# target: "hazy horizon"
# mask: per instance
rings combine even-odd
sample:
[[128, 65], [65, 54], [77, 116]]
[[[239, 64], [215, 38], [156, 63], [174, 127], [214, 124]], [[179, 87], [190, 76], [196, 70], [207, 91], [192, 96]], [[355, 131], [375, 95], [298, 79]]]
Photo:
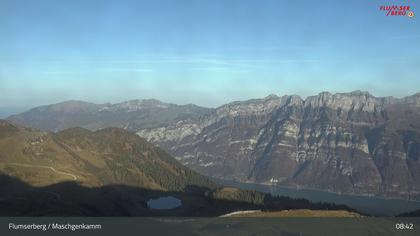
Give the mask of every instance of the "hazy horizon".
[[[328, 91], [332, 93], [360, 90], [369, 92], [376, 97], [390, 96], [401, 97], [417, 94], [420, 84], [420, 29], [417, 17], [388, 17], [378, 8], [386, 3], [379, 1], [324, 2], [304, 1], [192, 1], [186, 0], [162, 1], [55, 1], [51, 0], [29, 1], [3, 1], [0, 10], [0, 92], [0, 117], [37, 106], [56, 103], [68, 100], [81, 100], [97, 103], [115, 103], [135, 99], [154, 99], [177, 104], [194, 104], [207, 107], [216, 107], [229, 102], [276, 95], [295, 94], [305, 97]], [[408, 1], [396, 1], [391, 4], [409, 5], [416, 14], [419, 3]]]
[[[70, 101], [79, 101], [92, 103], [99, 104], [105, 104], [107, 103], [116, 104], [133, 100], [140, 100], [155, 99], [165, 103], [172, 103], [178, 105], [183, 105], [192, 104], [208, 108], [216, 108], [231, 102], [244, 101], [254, 99], [260, 99], [264, 98], [268, 96], [275, 95], [280, 97], [286, 95], [295, 95], [299, 96], [303, 99], [305, 99], [309, 96], [315, 96], [319, 94], [320, 93], [304, 96], [297, 94], [268, 94], [263, 97], [251, 97], [241, 100], [234, 100], [214, 106], [207, 106], [194, 103], [177, 103], [169, 101], [161, 100], [154, 98], [135, 98], [127, 99], [119, 101], [111, 102], [97, 102], [86, 100], [72, 99], [55, 102], [50, 103], [46, 104], [40, 104], [32, 106], [10, 107], [0, 107], [0, 119], [10, 117], [8, 116], [21, 113], [29, 110], [33, 108], [42, 106], [55, 104]], [[381, 96], [376, 96], [368, 91], [361, 91], [370, 93], [373, 97], [383, 97]], [[349, 91], [347, 92], [336, 92], [339, 93], [350, 93], [356, 91]], [[407, 96], [398, 97], [392, 96], [390, 97], [402, 98]], [[409, 96], [417, 94], [417, 93], [406, 95]], [[332, 92], [328, 91], [321, 91], [324, 92]], [[336, 93], [331, 93], [334, 94]]]

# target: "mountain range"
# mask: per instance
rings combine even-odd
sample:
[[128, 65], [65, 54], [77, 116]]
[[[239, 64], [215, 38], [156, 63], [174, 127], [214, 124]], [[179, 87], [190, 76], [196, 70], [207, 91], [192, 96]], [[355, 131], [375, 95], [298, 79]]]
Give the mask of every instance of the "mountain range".
[[341, 93], [333, 94], [325, 92], [304, 99], [296, 95], [277, 96], [273, 95], [260, 99], [228, 103], [216, 108], [206, 108], [193, 105], [176, 105], [153, 100], [134, 100], [117, 104], [95, 104], [79, 101], [71, 101], [34, 108], [24, 113], [8, 117], [11, 122], [38, 129], [57, 132], [72, 127], [81, 127], [91, 130], [98, 130], [110, 127], [118, 127], [134, 133], [168, 152], [184, 165], [207, 176], [238, 181], [321, 189], [335, 192], [420, 200], [420, 93], [403, 98], [383, 97], [376, 97], [366, 92], [355, 91], [350, 93]]
[[[351, 210], [347, 207], [330, 204], [315, 204], [305, 200], [296, 200], [285, 197], [276, 197], [258, 192], [229, 187], [224, 187], [185, 167], [164, 151], [136, 135], [120, 128], [107, 128], [96, 131], [91, 131], [81, 128], [71, 128], [55, 133], [45, 132], [19, 126], [0, 119], [0, 215], [5, 216], [216, 216], [239, 210], [250, 209], [277, 210], [303, 208], [316, 209], [334, 209]], [[173, 209], [160, 210], [149, 207], [148, 201], [168, 196], [178, 198], [183, 204]]]

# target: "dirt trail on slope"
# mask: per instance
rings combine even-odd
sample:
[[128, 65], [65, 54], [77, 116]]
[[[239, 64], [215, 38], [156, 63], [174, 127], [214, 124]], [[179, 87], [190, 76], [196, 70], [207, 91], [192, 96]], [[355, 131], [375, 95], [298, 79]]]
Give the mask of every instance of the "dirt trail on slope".
[[8, 163], [6, 164], [12, 165], [24, 167], [41, 168], [49, 169], [58, 174], [69, 176], [73, 178], [73, 180], [77, 180], [78, 179], [76, 175], [69, 173], [57, 170], [53, 167], [51, 166], [33, 165], [29, 164], [15, 163]]

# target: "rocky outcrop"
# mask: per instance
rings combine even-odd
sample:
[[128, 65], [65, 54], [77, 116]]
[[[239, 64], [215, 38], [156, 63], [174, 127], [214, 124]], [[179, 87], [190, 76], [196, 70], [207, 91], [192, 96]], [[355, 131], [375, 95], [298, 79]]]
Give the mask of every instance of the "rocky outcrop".
[[227, 104], [216, 109], [196, 122], [179, 122], [172, 125], [151, 129], [142, 129], [138, 134], [159, 145], [173, 154], [184, 164], [200, 172], [213, 177], [261, 183], [280, 183], [295, 186], [317, 188], [336, 192], [420, 199], [420, 163], [419, 159], [420, 141], [420, 111], [419, 94], [401, 99], [391, 98], [377, 98], [366, 92], [356, 91], [351, 93], [333, 94], [326, 92], [303, 99], [298, 96], [270, 96], [265, 98]]
[[209, 176], [240, 181], [250, 181], [260, 183], [279, 183], [294, 186], [323, 189], [336, 192], [420, 199], [420, 93], [400, 99], [391, 97], [376, 98], [367, 92], [356, 91], [349, 93], [341, 93], [333, 94], [326, 92], [303, 99], [297, 95], [281, 96], [271, 95], [265, 98], [231, 103], [212, 109], [189, 105], [180, 106], [160, 102], [156, 100], [135, 100], [119, 104], [83, 104], [82, 109], [75, 109], [74, 101], [68, 109], [62, 104], [36, 108], [26, 113], [10, 117], [15, 122], [39, 129], [57, 130], [70, 127], [79, 126], [94, 130], [111, 126], [123, 128], [132, 131], [165, 149], [178, 159], [183, 164]]

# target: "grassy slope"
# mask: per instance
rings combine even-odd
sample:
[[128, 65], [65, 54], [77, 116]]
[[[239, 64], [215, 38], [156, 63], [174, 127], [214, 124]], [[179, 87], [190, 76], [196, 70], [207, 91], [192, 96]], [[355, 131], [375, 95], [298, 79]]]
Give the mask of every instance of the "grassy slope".
[[[314, 204], [304, 200], [294, 200], [287, 198], [275, 198], [259, 192], [222, 187], [183, 166], [165, 152], [133, 134], [121, 129], [109, 128], [94, 132], [80, 128], [72, 128], [56, 133], [50, 133], [19, 127], [0, 119], [0, 172], [4, 174], [2, 189], [0, 193], [0, 204], [3, 214], [16, 215], [158, 215], [185, 215], [192, 216], [217, 215], [237, 210], [250, 209], [273, 209], [277, 210], [298, 208], [331, 209], [338, 206]], [[148, 209], [146, 203], [148, 198], [169, 195], [179, 197], [183, 202], [183, 207], [172, 211], [154, 212]], [[7, 185], [17, 191], [4, 191]], [[13, 181], [8, 177], [17, 177]]]

